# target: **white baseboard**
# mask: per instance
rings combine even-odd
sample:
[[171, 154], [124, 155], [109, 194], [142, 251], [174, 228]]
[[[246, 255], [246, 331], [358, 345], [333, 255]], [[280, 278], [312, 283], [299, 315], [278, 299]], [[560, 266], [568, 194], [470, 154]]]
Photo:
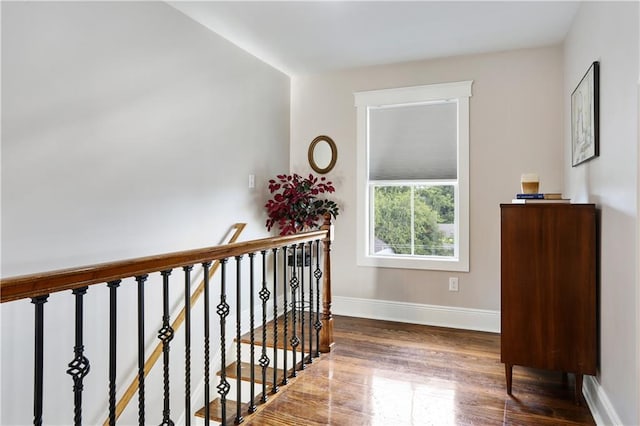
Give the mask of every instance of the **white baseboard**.
[[594, 419], [597, 425], [607, 426], [624, 425], [613, 407], [605, 391], [598, 382], [594, 376], [584, 376], [583, 389], [583, 394]]
[[392, 301], [336, 296], [332, 297], [332, 313], [339, 315], [420, 324], [453, 328], [500, 333], [500, 311], [474, 309], [446, 306], [431, 305]]

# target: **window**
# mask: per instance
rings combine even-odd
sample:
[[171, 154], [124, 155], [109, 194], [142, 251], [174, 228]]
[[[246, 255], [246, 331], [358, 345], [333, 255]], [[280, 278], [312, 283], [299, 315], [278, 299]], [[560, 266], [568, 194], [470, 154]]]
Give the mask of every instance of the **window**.
[[469, 271], [469, 103], [472, 81], [362, 92], [354, 94], [358, 115], [358, 217], [363, 219], [358, 223], [358, 265], [371, 266], [460, 271]]

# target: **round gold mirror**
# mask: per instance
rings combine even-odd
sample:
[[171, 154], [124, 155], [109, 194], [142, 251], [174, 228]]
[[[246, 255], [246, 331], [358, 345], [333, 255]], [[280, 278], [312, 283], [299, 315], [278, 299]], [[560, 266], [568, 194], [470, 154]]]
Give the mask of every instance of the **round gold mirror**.
[[308, 157], [309, 163], [313, 170], [321, 174], [327, 173], [333, 169], [337, 160], [337, 147], [334, 141], [328, 136], [321, 135], [315, 138], [310, 144], [308, 152]]

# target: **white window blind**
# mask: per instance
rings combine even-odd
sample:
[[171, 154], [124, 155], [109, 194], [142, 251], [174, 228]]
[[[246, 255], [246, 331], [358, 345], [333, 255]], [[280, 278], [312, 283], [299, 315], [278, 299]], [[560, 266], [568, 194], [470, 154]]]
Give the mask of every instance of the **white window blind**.
[[406, 180], [429, 179], [457, 179], [457, 101], [386, 107], [373, 107], [369, 109], [369, 180]]

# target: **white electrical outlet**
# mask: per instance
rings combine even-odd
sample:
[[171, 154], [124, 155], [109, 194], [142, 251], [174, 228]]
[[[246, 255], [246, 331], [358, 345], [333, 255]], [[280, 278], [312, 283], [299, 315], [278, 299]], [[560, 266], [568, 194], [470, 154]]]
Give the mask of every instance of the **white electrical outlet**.
[[255, 175], [253, 174], [249, 174], [248, 183], [248, 188], [255, 188]]
[[455, 292], [459, 291], [458, 281], [458, 277], [450, 277], [449, 280], [449, 291], [453, 291]]

